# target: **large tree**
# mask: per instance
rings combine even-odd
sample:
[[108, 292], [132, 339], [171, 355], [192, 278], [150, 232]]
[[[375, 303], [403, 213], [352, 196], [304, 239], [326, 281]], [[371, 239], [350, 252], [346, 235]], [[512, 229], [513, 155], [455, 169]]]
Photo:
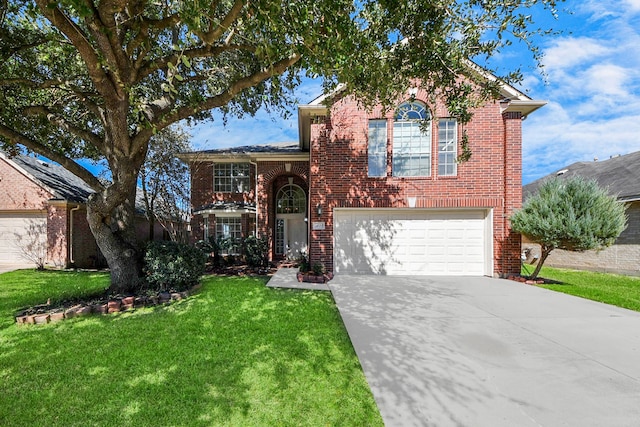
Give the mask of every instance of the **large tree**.
[[[345, 93], [353, 93], [369, 105], [376, 100], [389, 105], [419, 77], [424, 88], [447, 99], [451, 113], [465, 121], [474, 102], [494, 96], [497, 83], [486, 80], [468, 59], [486, 59], [512, 43], [521, 41], [536, 53], [534, 35], [545, 32], [533, 26], [530, 9], [535, 7], [555, 13], [556, 0], [415, 0], [411, 1], [279, 0], [2, 0], [0, 15], [0, 137], [3, 148], [10, 151], [19, 145], [59, 163], [88, 183], [96, 191], [87, 202], [89, 225], [110, 267], [112, 290], [121, 292], [136, 282], [140, 271], [140, 257], [133, 226], [135, 192], [139, 172], [146, 156], [151, 136], [177, 121], [209, 119], [212, 108], [234, 115], [251, 114], [262, 108], [284, 112], [293, 100], [292, 91], [299, 82], [300, 71], [324, 78], [326, 91], [343, 82]], [[80, 158], [105, 159], [113, 180], [106, 185], [76, 160]]]
[[565, 179], [555, 178], [545, 181], [536, 192], [526, 200], [522, 209], [513, 214], [510, 219], [513, 231], [523, 234], [531, 241], [541, 245], [541, 255], [531, 278], [536, 279], [549, 253], [555, 249], [562, 249], [579, 252], [593, 249], [600, 250], [612, 245], [626, 226], [627, 221], [625, 204], [618, 202], [615, 196], [609, 195], [606, 190], [598, 186], [597, 182], [576, 176]]

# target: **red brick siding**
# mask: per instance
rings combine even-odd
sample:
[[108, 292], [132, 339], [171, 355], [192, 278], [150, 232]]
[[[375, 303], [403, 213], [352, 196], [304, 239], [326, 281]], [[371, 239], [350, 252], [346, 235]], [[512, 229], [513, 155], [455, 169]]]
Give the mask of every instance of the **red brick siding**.
[[52, 198], [52, 194], [43, 189], [13, 167], [5, 159], [0, 159], [0, 210], [39, 210], [43, 211], [46, 209], [47, 201]]
[[[369, 119], [381, 118], [379, 110], [368, 113], [359, 109], [357, 103], [348, 97], [336, 102], [324, 124], [311, 124], [310, 182], [311, 192], [311, 206], [322, 205], [324, 212], [320, 218], [312, 208], [310, 222], [325, 221], [325, 230], [311, 231], [310, 252], [311, 263], [323, 262], [328, 269], [332, 269], [333, 245], [333, 207], [408, 207], [407, 197], [416, 197], [416, 207], [480, 207], [493, 209], [494, 227], [494, 273], [500, 275], [514, 272], [519, 259], [519, 238], [510, 234], [507, 218], [514, 208], [519, 206], [521, 186], [521, 127], [519, 114], [501, 115], [499, 103], [490, 103], [475, 110], [473, 121], [463, 126], [469, 136], [472, 158], [467, 162], [459, 165], [456, 177], [437, 177], [437, 119], [432, 122], [432, 176], [420, 178], [403, 178], [391, 176], [392, 154], [391, 149], [392, 121], [389, 119], [387, 178], [368, 178], [367, 173], [367, 140]], [[439, 103], [431, 112], [437, 117], [448, 117], [445, 107]], [[418, 93], [417, 100], [429, 100], [426, 94]], [[391, 119], [394, 112], [388, 112], [386, 117]], [[460, 127], [458, 134], [463, 135]]]

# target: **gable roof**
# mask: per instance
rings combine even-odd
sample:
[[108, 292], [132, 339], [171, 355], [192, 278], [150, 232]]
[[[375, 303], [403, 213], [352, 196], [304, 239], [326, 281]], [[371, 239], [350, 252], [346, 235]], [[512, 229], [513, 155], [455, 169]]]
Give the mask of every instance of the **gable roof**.
[[54, 196], [54, 199], [85, 203], [90, 194], [95, 192], [89, 185], [63, 167], [59, 165], [41, 160], [34, 157], [23, 155], [19, 155], [12, 157], [8, 157], [4, 153], [0, 153], [0, 157], [12, 163], [16, 169], [40, 186], [44, 188]]
[[640, 200], [640, 150], [626, 155], [617, 156], [603, 161], [583, 162], [577, 162], [544, 177], [530, 183], [523, 187], [523, 199], [525, 200], [531, 195], [537, 192], [538, 188], [544, 181], [553, 177], [558, 177], [562, 179], [576, 176], [580, 176], [587, 179], [595, 179], [601, 187], [607, 189], [611, 195], [616, 195], [620, 201], [633, 201]]
[[[4, 159], [14, 166], [18, 171], [53, 195], [53, 200], [62, 200], [75, 203], [85, 203], [90, 195], [95, 192], [87, 183], [60, 165], [51, 162], [47, 162], [31, 156], [21, 155], [10, 157], [0, 151], [0, 158]], [[140, 187], [137, 187], [136, 198], [136, 213], [143, 214], [146, 212], [142, 191]]]
[[[311, 121], [314, 117], [327, 115], [328, 110], [325, 100], [332, 98], [346, 89], [346, 85], [339, 83], [334, 90], [329, 93], [318, 96], [308, 104], [298, 105], [298, 114], [299, 144], [303, 149], [308, 150], [310, 142], [310, 125]], [[501, 113], [512, 112], [519, 112], [524, 119], [531, 113], [547, 104], [547, 101], [535, 100], [508, 83], [501, 80], [499, 82], [501, 100], [499, 99]], [[479, 74], [485, 79], [491, 82], [495, 82], [499, 80], [496, 76], [470, 60], [465, 61], [470, 69]]]

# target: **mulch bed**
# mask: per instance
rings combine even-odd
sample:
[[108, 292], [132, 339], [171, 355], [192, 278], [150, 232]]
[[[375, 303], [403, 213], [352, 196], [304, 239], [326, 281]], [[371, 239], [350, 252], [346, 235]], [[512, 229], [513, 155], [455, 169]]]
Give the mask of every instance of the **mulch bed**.
[[551, 279], [547, 279], [539, 277], [535, 279], [530, 279], [530, 276], [514, 275], [509, 275], [507, 279], [527, 284], [531, 285], [550, 284], [559, 284], [562, 283]]
[[[144, 291], [137, 295], [132, 294], [122, 295], [106, 295], [96, 296], [86, 300], [76, 299], [64, 301], [52, 304], [50, 300], [45, 304], [33, 306], [19, 311], [15, 316], [16, 322], [21, 325], [30, 324], [43, 324], [60, 321], [69, 318], [84, 316], [91, 314], [107, 314], [133, 310], [138, 308], [169, 304], [174, 301], [186, 298], [198, 290], [201, 285], [197, 285], [187, 291], [179, 292], [172, 291], [154, 292]], [[252, 268], [245, 265], [234, 265], [219, 267], [208, 265], [205, 274], [212, 275], [243, 276], [272, 276], [277, 270], [278, 266], [272, 265], [268, 267]]]

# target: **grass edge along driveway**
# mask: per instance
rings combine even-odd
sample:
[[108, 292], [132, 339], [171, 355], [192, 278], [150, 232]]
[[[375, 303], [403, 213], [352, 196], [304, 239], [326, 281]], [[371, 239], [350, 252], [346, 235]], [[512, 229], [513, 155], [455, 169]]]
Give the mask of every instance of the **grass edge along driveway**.
[[139, 309], [134, 312], [67, 320], [55, 324], [19, 326], [12, 322], [14, 311], [27, 305], [102, 289], [108, 284], [108, 275], [91, 273], [39, 272], [23, 270], [0, 275], [0, 425], [23, 426], [45, 425], [56, 426], [120, 425], [135, 426], [334, 426], [382, 426], [382, 420], [332, 298], [328, 292], [275, 290], [264, 287], [266, 278], [207, 277], [199, 294], [167, 306]]
[[[596, 301], [640, 312], [640, 277], [620, 275], [615, 274], [573, 270], [548, 267], [542, 267], [540, 277], [554, 280], [561, 283], [556, 284], [538, 285], [544, 288]], [[522, 271], [523, 275], [528, 275], [532, 270], [532, 266], [526, 266]]]

